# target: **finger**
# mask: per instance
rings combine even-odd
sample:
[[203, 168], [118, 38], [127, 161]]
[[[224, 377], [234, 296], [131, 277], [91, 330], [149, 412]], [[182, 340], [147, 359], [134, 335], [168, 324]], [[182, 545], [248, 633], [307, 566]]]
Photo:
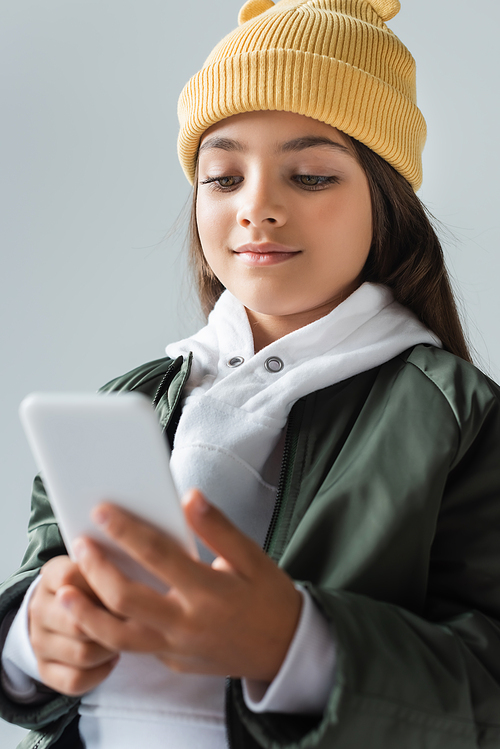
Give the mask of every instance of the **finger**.
[[[88, 641], [87, 635], [84, 634], [68, 611], [61, 605], [57, 595], [45, 589], [40, 585], [35, 591], [29, 605], [28, 615], [29, 623], [29, 630], [31, 639], [35, 638], [46, 632], [50, 632], [83, 641]], [[64, 586], [58, 590], [68, 589], [81, 591], [73, 586]]]
[[95, 593], [90, 587], [81, 572], [77, 564], [67, 556], [60, 556], [52, 559], [43, 566], [41, 571], [42, 581], [45, 587], [55, 594], [59, 588], [65, 585], [72, 585], [78, 587], [85, 593], [93, 598], [95, 597]]
[[145, 585], [131, 582], [108, 562], [104, 560], [105, 564], [111, 568], [109, 576], [99, 563], [99, 551], [96, 549], [95, 560], [91, 559], [94, 550], [88, 550], [89, 567], [95, 566], [101, 568], [99, 584], [103, 586], [100, 597], [106, 600], [107, 607], [103, 608], [94, 604], [84, 595], [74, 588], [62, 588], [58, 595], [62, 604], [78, 624], [81, 630], [92, 640], [111, 650], [127, 650], [145, 652], [157, 649], [166, 641], [158, 631], [153, 631], [152, 623], [176, 622], [180, 612], [179, 606]]
[[192, 557], [176, 540], [134, 515], [111, 504], [101, 504], [94, 512], [92, 517], [102, 530], [144, 567], [167, 584], [187, 593], [191, 590], [209, 584], [210, 574], [210, 567]]
[[[258, 545], [251, 539], [243, 533], [219, 510], [207, 501], [203, 494], [198, 489], [192, 489], [186, 493], [182, 501], [186, 517], [190, 526], [196, 534], [216, 555], [223, 558], [234, 569], [245, 577], [251, 578], [264, 562], [269, 563], [269, 559]], [[221, 569], [225, 566], [218, 563], [215, 567]]]
[[66, 666], [57, 662], [43, 662], [39, 663], [39, 668], [41, 679], [45, 685], [63, 694], [76, 697], [84, 694], [99, 685], [112, 671], [119, 659], [117, 656], [114, 660], [90, 670], [84, 670]]
[[95, 642], [78, 640], [58, 634], [47, 632], [39, 642], [34, 637], [32, 644], [38, 661], [56, 662], [68, 666], [88, 670], [101, 666], [114, 660], [117, 655], [117, 651], [112, 651]]

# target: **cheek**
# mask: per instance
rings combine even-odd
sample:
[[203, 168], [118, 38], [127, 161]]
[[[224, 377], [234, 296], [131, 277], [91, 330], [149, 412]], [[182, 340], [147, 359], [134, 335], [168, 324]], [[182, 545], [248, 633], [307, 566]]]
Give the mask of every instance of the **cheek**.
[[224, 243], [224, 238], [227, 232], [230, 215], [227, 206], [220, 201], [197, 197], [196, 214], [198, 232], [203, 249], [214, 246], [219, 246]]
[[346, 200], [341, 209], [341, 218], [342, 234], [346, 249], [350, 248], [349, 256], [353, 266], [359, 265], [364, 266], [371, 247], [373, 234], [373, 225], [371, 201], [368, 186], [356, 196], [356, 199]]
[[360, 201], [348, 198], [333, 203], [327, 203], [314, 213], [310, 213], [308, 217], [308, 229], [311, 234], [315, 234], [322, 243], [330, 244], [338, 250], [343, 251], [354, 260], [364, 253], [368, 254], [372, 240], [372, 222], [371, 201]]
[[220, 204], [212, 200], [198, 199], [196, 206], [196, 217], [198, 233], [203, 254], [206, 262], [215, 276], [223, 283], [221, 276], [224, 276], [224, 253], [220, 251], [228, 245], [228, 232], [225, 228], [225, 222], [223, 217]]

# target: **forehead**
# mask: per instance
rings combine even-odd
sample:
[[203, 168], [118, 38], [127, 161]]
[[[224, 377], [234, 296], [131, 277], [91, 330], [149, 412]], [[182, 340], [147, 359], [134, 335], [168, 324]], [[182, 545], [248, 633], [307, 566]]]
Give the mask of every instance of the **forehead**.
[[200, 141], [200, 149], [212, 136], [223, 137], [245, 140], [260, 140], [273, 141], [277, 143], [305, 134], [318, 135], [347, 145], [348, 141], [342, 133], [335, 128], [327, 124], [303, 115], [288, 112], [274, 111], [256, 111], [238, 114], [217, 122], [205, 131]]

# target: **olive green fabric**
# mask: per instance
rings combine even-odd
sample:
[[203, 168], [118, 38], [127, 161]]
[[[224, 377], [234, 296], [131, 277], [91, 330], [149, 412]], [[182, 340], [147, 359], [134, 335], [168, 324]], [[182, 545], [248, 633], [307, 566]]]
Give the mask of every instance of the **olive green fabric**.
[[[244, 704], [239, 681], [231, 681], [227, 701], [229, 739], [237, 749], [307, 749], [499, 749], [500, 739], [500, 389], [469, 364], [441, 350], [421, 345], [377, 368], [310, 395], [296, 403], [290, 415], [278, 520], [269, 543], [269, 553], [294, 579], [305, 583], [329, 620], [338, 643], [337, 677], [326, 709], [321, 716], [254, 714]], [[1, 615], [17, 604], [42, 562], [63, 550], [42, 485], [36, 481], [31, 522], [31, 543], [22, 569], [5, 584], [0, 602]], [[162, 423], [166, 426], [177, 407], [190, 364], [161, 359], [113, 382], [106, 389], [137, 389], [155, 398]], [[64, 711], [75, 711], [75, 701], [59, 696], [38, 709], [17, 706], [0, 696], [1, 716], [32, 728], [50, 722], [42, 732], [34, 731], [22, 746], [49, 746], [50, 740], [37, 745], [39, 737], [61, 729]]]

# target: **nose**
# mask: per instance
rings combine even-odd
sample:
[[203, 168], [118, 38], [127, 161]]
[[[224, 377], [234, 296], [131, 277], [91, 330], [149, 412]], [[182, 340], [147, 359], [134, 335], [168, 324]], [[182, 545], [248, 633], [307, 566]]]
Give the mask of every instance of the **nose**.
[[269, 225], [280, 226], [287, 222], [287, 211], [276, 185], [275, 186], [263, 175], [253, 179], [249, 177], [240, 193], [241, 203], [237, 211], [237, 221], [243, 228], [258, 227]]

